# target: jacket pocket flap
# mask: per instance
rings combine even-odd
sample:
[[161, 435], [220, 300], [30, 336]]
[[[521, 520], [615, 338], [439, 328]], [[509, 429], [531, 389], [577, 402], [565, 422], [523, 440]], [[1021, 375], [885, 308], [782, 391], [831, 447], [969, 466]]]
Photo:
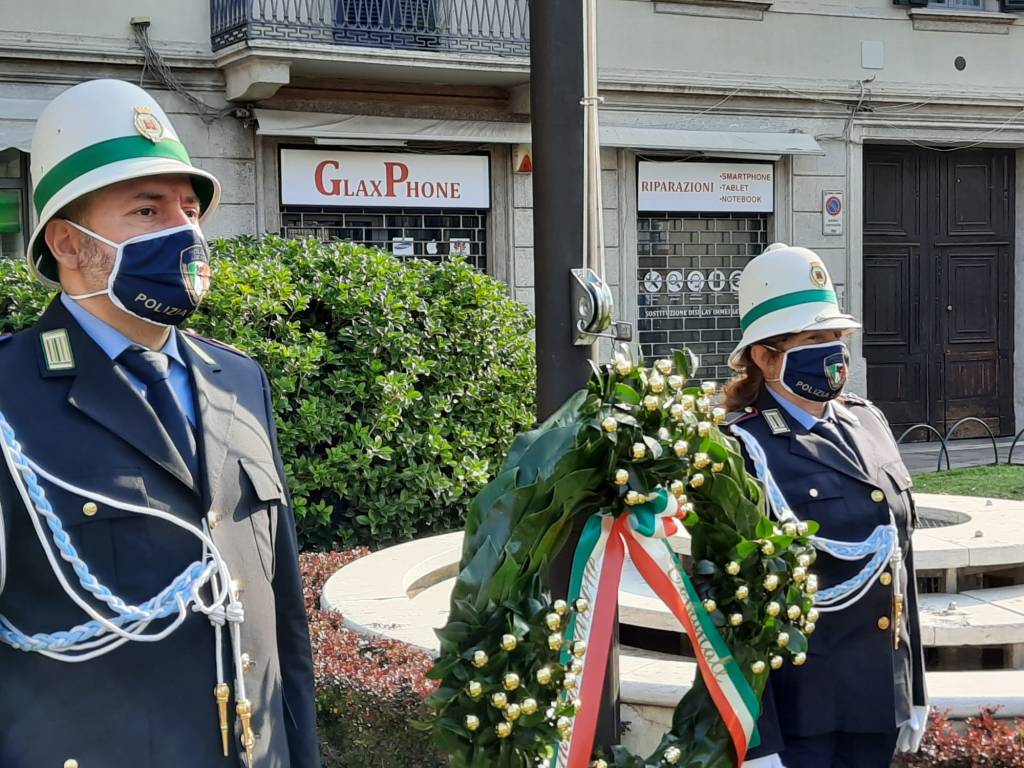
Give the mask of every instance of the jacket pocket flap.
[[273, 463], [257, 461], [243, 458], [239, 460], [242, 467], [250, 481], [259, 499], [265, 502], [277, 501], [284, 503], [284, 497], [282, 485], [276, 467]]
[[[143, 477], [138, 467], [106, 469], [105, 474], [107, 478], [103, 488], [96, 488], [96, 474], [85, 475], [77, 474], [61, 477], [70, 484], [80, 487], [85, 493], [81, 494], [73, 493], [47, 483], [45, 490], [48, 499], [60, 518], [64, 527], [70, 529], [93, 522], [134, 516], [139, 517], [139, 513], [122, 509], [102, 501], [97, 497], [104, 496], [120, 503], [144, 507], [151, 506]], [[96, 494], [89, 494], [90, 489]]]
[[883, 471], [892, 479], [900, 491], [905, 491], [913, 487], [913, 482], [908, 470], [902, 460], [896, 460], [882, 467]]
[[[836, 472], [831, 471], [814, 473], [799, 477], [786, 483], [787, 501], [791, 504], [801, 504], [813, 501], [842, 497], [844, 493], [843, 483]], [[789, 494], [793, 494], [793, 498], [789, 498]], [[789, 489], [796, 489], [794, 493]]]

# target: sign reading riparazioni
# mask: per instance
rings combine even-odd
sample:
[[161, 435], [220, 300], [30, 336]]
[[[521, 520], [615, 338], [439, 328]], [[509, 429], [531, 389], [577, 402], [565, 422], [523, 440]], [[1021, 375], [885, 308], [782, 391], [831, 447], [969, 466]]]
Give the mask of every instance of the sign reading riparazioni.
[[281, 149], [281, 203], [287, 205], [458, 208], [486, 209], [490, 206], [488, 157], [472, 155], [428, 155], [289, 149]]
[[773, 212], [774, 194], [774, 168], [772, 164], [697, 163], [640, 161], [638, 171], [638, 210], [643, 211], [725, 212]]

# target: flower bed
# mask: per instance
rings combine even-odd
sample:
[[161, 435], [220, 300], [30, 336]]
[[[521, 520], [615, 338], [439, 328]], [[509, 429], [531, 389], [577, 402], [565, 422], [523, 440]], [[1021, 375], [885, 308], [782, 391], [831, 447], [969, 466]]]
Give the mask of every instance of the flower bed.
[[932, 712], [929, 719], [929, 725], [920, 750], [917, 754], [900, 756], [896, 764], [904, 768], [1024, 768], [1024, 721], [1016, 719], [1012, 721], [995, 719], [992, 711], [987, 710], [974, 717], [968, 718], [962, 727], [950, 721], [946, 713]]
[[343, 566], [369, 553], [365, 548], [341, 552], [303, 553], [300, 558], [313, 652], [319, 731], [324, 768], [438, 768], [446, 763], [430, 746], [428, 735], [412, 728], [410, 722], [424, 717], [423, 700], [436, 686], [424, 677], [432, 662], [428, 655], [396, 641], [367, 638], [344, 627], [341, 614], [319, 610], [320, 593], [327, 579]]

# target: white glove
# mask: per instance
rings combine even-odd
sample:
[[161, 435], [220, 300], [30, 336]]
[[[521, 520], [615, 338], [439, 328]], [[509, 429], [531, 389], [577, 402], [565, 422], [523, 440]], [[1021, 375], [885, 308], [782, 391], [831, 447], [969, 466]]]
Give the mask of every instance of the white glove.
[[743, 764], [742, 768], [785, 768], [778, 753], [776, 753], [749, 760], [745, 760]]
[[901, 725], [897, 740], [897, 751], [915, 753], [919, 750], [926, 728], [930, 706], [913, 706], [910, 719]]

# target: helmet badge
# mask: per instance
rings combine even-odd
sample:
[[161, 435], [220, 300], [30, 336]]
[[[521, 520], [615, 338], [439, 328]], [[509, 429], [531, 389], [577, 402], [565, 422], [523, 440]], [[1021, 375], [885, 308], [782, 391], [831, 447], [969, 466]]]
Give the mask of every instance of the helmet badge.
[[160, 142], [164, 137], [164, 127], [158, 118], [154, 115], [149, 107], [143, 106], [136, 106], [134, 109], [134, 125], [139, 134], [148, 139], [154, 143]]
[[815, 262], [811, 264], [810, 273], [810, 280], [813, 285], [818, 288], [823, 288], [827, 285], [828, 277], [823, 265], [819, 262]]

